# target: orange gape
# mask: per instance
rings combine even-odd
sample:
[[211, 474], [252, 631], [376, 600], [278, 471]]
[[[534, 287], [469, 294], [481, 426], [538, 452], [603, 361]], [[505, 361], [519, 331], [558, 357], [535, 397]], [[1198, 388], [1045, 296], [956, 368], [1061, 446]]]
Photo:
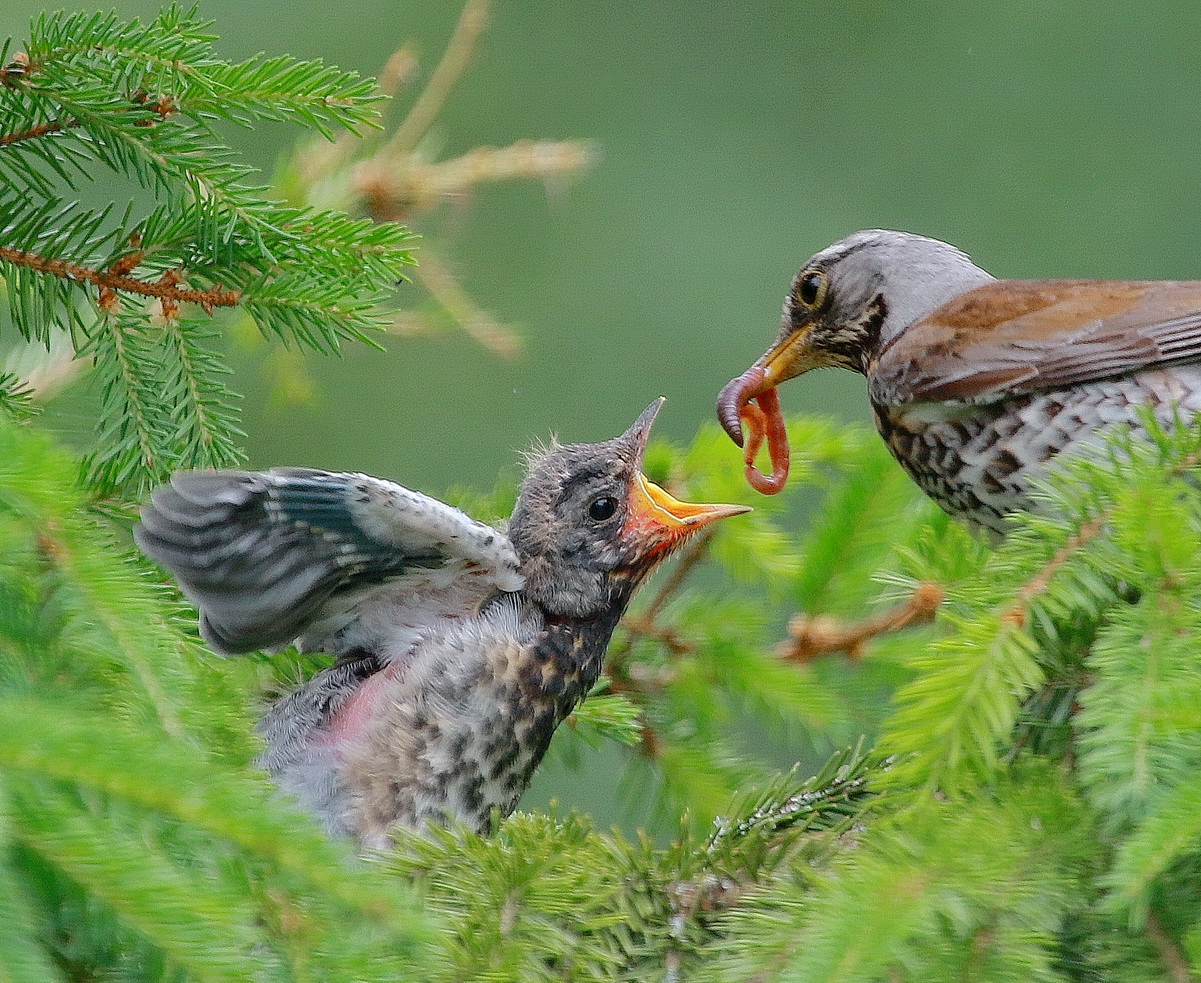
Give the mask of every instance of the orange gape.
[[[789, 471], [789, 448], [784, 420], [781, 412], [776, 387], [771, 387], [748, 398], [746, 393], [756, 391], [762, 383], [765, 371], [761, 365], [755, 365], [724, 388], [718, 400], [718, 414], [723, 426], [735, 441], [744, 446], [745, 475], [748, 483], [760, 493], [772, 495], [781, 491], [786, 483]], [[753, 463], [766, 437], [771, 464], [770, 473], [762, 474]], [[745, 422], [747, 433], [744, 442], [741, 424]]]

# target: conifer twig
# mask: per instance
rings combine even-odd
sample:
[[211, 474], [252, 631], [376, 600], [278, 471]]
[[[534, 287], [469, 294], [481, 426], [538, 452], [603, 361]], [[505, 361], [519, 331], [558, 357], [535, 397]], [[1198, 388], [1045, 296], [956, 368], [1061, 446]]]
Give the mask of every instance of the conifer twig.
[[1053, 576], [1071, 557], [1100, 533], [1109, 520], [1109, 513], [1107, 509], [1084, 523], [1050, 559], [1017, 592], [1013, 601], [1001, 615], [1001, 620], [1020, 627], [1025, 623], [1029, 603], [1047, 590]]
[[789, 638], [776, 649], [778, 657], [787, 662], [807, 663], [825, 655], [843, 652], [854, 661], [862, 657], [863, 647], [875, 637], [913, 625], [931, 622], [945, 595], [943, 588], [935, 583], [922, 583], [917, 586], [909, 597], [891, 609], [850, 624], [845, 624], [830, 616], [796, 614], [788, 625]]
[[1171, 980], [1175, 983], [1195, 983], [1197, 978], [1192, 974], [1187, 960], [1178, 946], [1165, 931], [1154, 911], [1148, 913], [1145, 928], [1146, 935], [1158, 953]]
[[[1111, 519], [1111, 509], [1104, 509], [1085, 522], [1017, 593], [1013, 602], [1002, 614], [1002, 619], [1021, 627], [1026, 621], [1026, 609], [1030, 601], [1046, 591], [1054, 574], [1077, 552], [1102, 532]], [[1168, 472], [1174, 476], [1179, 476], [1201, 464], [1201, 454], [1195, 453], [1183, 456]]]
[[64, 120], [52, 120], [31, 127], [23, 131], [4, 134], [0, 134], [0, 147], [8, 146], [25, 141], [60, 132], [68, 128], [81, 125], [77, 119], [69, 117]]
[[410, 155], [437, 117], [451, 91], [460, 78], [486, 25], [490, 0], [468, 0], [461, 13], [451, 38], [441, 60], [435, 69], [428, 83], [388, 144], [387, 152], [389, 156], [406, 157]]
[[238, 304], [242, 292], [215, 286], [202, 290], [178, 286], [178, 274], [164, 276], [157, 281], [146, 281], [121, 272], [122, 267], [108, 270], [98, 270], [65, 260], [52, 258], [6, 246], [0, 246], [0, 261], [4, 261], [63, 279], [90, 283], [101, 288], [102, 299], [106, 296], [104, 291], [124, 291], [175, 303], [184, 302], [196, 303], [210, 313], [214, 307], [232, 307]]

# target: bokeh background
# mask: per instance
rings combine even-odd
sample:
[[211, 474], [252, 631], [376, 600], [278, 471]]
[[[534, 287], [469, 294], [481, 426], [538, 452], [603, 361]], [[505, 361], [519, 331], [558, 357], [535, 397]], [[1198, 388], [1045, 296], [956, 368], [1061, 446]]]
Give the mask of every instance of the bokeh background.
[[[258, 352], [244, 354], [234, 386], [246, 395], [247, 444], [253, 466], [287, 463], [371, 471], [439, 495], [453, 486], [486, 489], [536, 437], [598, 440], [618, 433], [658, 393], [670, 398], [657, 433], [685, 443], [710, 416], [717, 389], [759, 354], [776, 330], [780, 302], [794, 269], [811, 253], [861, 227], [899, 228], [951, 240], [1000, 277], [1201, 278], [1201, 58], [1201, 6], [1192, 1], [1139, 5], [1113, 0], [1020, 0], [990, 5], [959, 0], [771, 2], [497, 0], [477, 55], [431, 134], [441, 157], [524, 137], [592, 140], [600, 158], [589, 173], [549, 188], [532, 181], [489, 186], [446, 209], [429, 240], [477, 302], [523, 337], [522, 354], [502, 359], [459, 331], [389, 340], [387, 355], [349, 348], [341, 358], [311, 360], [317, 399], [292, 405], [271, 397]], [[456, 0], [292, 0], [287, 4], [204, 0], [226, 58], [286, 52], [375, 75], [401, 41], [413, 40], [421, 59], [414, 92], [437, 61], [461, 9]], [[866, 420], [862, 381], [846, 373], [819, 373], [785, 388], [785, 409]], [[268, 173], [293, 149], [296, 132], [281, 126], [232, 136], [237, 146]], [[46, 0], [3, 0], [0, 35], [21, 37]], [[74, 394], [59, 409], [63, 429], [88, 426], [86, 397]], [[579, 781], [542, 777], [535, 795], [573, 801]], [[153, 14], [158, 3], [117, 0], [120, 15]]]

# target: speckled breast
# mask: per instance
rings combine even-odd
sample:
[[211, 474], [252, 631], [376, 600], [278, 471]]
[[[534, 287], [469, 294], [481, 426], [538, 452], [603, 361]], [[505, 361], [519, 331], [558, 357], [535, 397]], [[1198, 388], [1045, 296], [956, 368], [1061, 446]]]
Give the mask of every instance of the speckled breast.
[[927, 495], [934, 499], [944, 510], [976, 527], [1004, 534], [1006, 513], [1031, 507], [1029, 492], [1032, 480], [1043, 476], [1062, 453], [1085, 453], [1102, 445], [1106, 433], [1122, 426], [1141, 427], [1141, 407], [1153, 406], [1156, 418], [1169, 426], [1178, 418], [1191, 422], [1201, 410], [1201, 366], [1186, 365], [1006, 399], [986, 405], [951, 403], [917, 403], [894, 406], [872, 404], [877, 428], [894, 456]]
[[[367, 683], [380, 689], [368, 715], [370, 724], [338, 750], [335, 785], [345, 797], [344, 818], [334, 829], [354, 836], [368, 849], [386, 849], [392, 829], [398, 825], [414, 828], [452, 818], [485, 833], [494, 815], [507, 816], [520, 800], [557, 727], [598, 680], [606, 645], [620, 614], [620, 606], [596, 620], [548, 623], [510, 594], [493, 605], [502, 615], [489, 631], [445, 633], [422, 661], [393, 664]], [[520, 621], [507, 622], [503, 612], [523, 612]], [[288, 788], [287, 776], [276, 776]]]

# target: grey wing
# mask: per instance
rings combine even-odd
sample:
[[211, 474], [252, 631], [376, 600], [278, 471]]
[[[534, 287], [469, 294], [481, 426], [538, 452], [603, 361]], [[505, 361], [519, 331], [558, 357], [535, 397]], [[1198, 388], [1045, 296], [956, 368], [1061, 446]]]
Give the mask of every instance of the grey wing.
[[152, 495], [133, 534], [142, 551], [172, 572], [188, 596], [199, 606], [202, 635], [218, 652], [233, 653], [283, 646], [304, 633], [307, 627], [352, 604], [360, 608], [373, 589], [387, 590], [393, 599], [407, 581], [418, 594], [427, 578], [443, 568], [470, 567], [481, 589], [517, 590], [523, 585], [516, 556], [506, 536], [442, 502], [387, 481], [359, 474], [299, 469], [280, 469], [262, 473], [227, 471], [178, 473]]

